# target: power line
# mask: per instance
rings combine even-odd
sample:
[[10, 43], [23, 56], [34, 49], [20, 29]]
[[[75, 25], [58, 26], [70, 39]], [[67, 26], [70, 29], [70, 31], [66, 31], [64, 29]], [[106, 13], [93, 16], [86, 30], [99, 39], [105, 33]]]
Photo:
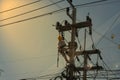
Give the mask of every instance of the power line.
[[51, 4], [38, 8], [32, 10], [27, 12], [23, 13], [13, 16], [0, 20], [0, 21], [4, 21], [10, 19], [17, 17], [22, 16], [29, 13], [42, 9], [56, 4], [64, 1], [65, 0], [61, 0], [56, 2], [55, 2]]
[[96, 45], [96, 46], [100, 43], [103, 38], [107, 39], [108, 40], [114, 44], [117, 45], [119, 44], [115, 42], [104, 35], [103, 35], [95, 30], [94, 28], [93, 31], [97, 33], [97, 34], [102, 36], [102, 37]]
[[[103, 38], [105, 38], [113, 43], [119, 45], [108, 38], [106, 37], [105, 36], [113, 26], [118, 19], [120, 18], [120, 14], [119, 13], [117, 17], [116, 15], [116, 18], [110, 26], [108, 30], [106, 31], [104, 35], [102, 35], [101, 39], [100, 39], [96, 45], [96, 46], [101, 42]], [[95, 30], [94, 29], [94, 31], [95, 31]], [[97, 33], [98, 33], [98, 32], [97, 31]], [[99, 32], [99, 34], [100, 34], [100, 33]]]
[[57, 76], [61, 73], [59, 72], [57, 73], [52, 73], [43, 75], [37, 76], [39, 77], [34, 77], [21, 79], [19, 80], [33, 80], [36, 79], [34, 80], [41, 79], [49, 79], [55, 77], [53, 76]]
[[38, 2], [42, 1], [43, 0], [38, 0], [36, 1], [22, 5], [17, 7], [6, 10], [0, 12], [1, 13], [9, 12], [10, 11], [20, 8], [33, 4], [37, 3]]
[[104, 2], [109, 0], [97, 0], [99, 1], [95, 1], [91, 2], [78, 5], [75, 6], [77, 7], [83, 6], [87, 5], [99, 3]]
[[[111, 0], [97, 0], [99, 1], [95, 1], [91, 2], [78, 5], [75, 6], [78, 7], [89, 5], [98, 3], [110, 1]], [[118, 1], [120, 0], [115, 0]], [[115, 1], [114, 0], [114, 2], [115, 2]]]
[[[31, 13], [38, 10], [51, 6], [61, 2], [65, 0], [63, 0], [56, 2], [51, 2], [53, 3], [39, 8], [34, 9], [30, 11], [23, 13], [13, 16], [0, 20], [0, 21], [4, 21], [10, 19], [17, 17], [22, 16], [26, 14]], [[76, 5], [76, 7], [81, 6], [92, 4], [99, 3], [97, 2], [102, 2], [103, 0], [101, 1], [102, 0], [98, 1], [87, 3], [79, 5]], [[107, 1], [105, 0], [103, 1]], [[17, 7], [16, 6], [16, 8], [17, 8]]]
[[[75, 5], [78, 7], [82, 7], [80, 6], [85, 7], [89, 7], [102, 5], [108, 4], [119, 3], [120, 3], [120, 1], [118, 0], [114, 1], [106, 1], [106, 3], [101, 3], [104, 1], [97, 1], [94, 3], [93, 1], [93, 4], [95, 4], [97, 5], [93, 5], [92, 6], [92, 1], [90, 5], [89, 2], [87, 5], [87, 3], [79, 5]], [[98, 4], [96, 3], [100, 3]]]
[[[50, 15], [54, 13], [60, 12], [61, 11], [66, 10], [67, 7], [66, 7], [64, 8], [63, 8], [50, 12], [40, 15], [39, 15], [32, 17], [20, 20], [9, 23], [1, 25], [0, 26], [1, 27], [10, 25], [22, 22], [34, 19], [45, 16]], [[76, 7], [79, 6], [90, 5], [91, 4], [98, 3], [102, 1], [103, 2], [104, 1], [108, 1], [106, 0], [101, 0], [93, 2], [92, 2], [79, 5], [76, 5]]]
[[0, 26], [1, 27], [14, 24], [26, 21], [34, 19], [48, 15], [51, 15], [52, 14], [63, 10], [67, 8], [63, 8], [58, 10], [57, 10], [47, 13], [40, 15], [39, 15], [32, 17], [20, 20], [9, 23], [1, 25]]
[[[52, 3], [54, 3], [54, 1], [50, 0], [48, 0]], [[59, 8], [62, 8], [58, 5], [55, 5]]]

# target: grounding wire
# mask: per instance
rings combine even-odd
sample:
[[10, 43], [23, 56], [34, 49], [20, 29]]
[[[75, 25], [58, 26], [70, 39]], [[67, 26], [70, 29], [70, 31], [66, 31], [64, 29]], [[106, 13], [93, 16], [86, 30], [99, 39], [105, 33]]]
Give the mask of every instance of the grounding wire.
[[29, 3], [19, 6], [6, 10], [0, 12], [1, 13], [9, 12], [10, 11], [20, 8], [33, 4], [39, 2], [43, 0], [39, 0]]
[[12, 16], [1, 20], [0, 21], [4, 21], [10, 19], [17, 17], [22, 16], [26, 14], [34, 12], [39, 10], [42, 9], [46, 8], [59, 3], [64, 1], [65, 0], [62, 0], [55, 2], [42, 7], [31, 10], [23, 13]]

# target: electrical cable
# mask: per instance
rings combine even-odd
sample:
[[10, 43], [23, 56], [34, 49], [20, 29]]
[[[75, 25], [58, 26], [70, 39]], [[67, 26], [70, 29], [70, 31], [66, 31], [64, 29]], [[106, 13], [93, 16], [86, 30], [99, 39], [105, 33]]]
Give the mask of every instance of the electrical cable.
[[83, 50], [82, 46], [78, 37], [76, 37], [79, 45], [80, 45], [80, 48], [78, 49]]
[[[117, 43], [107, 37], [99, 32], [97, 32], [94, 28], [93, 30], [94, 32], [101, 36], [102, 36], [102, 40], [104, 38], [111, 42], [112, 43], [116, 45], [119, 45], [119, 43]], [[100, 41], [99, 39], [99, 43], [96, 44], [96, 47], [100, 42]]]
[[57, 67], [59, 67], [59, 52], [58, 50], [57, 57]]
[[52, 56], [56, 56], [57, 55], [53, 54], [52, 55], [40, 56], [27, 58], [19, 59], [14, 60], [16, 61], [10, 61], [4, 62], [4, 66], [5, 65], [13, 63], [17, 63], [22, 61], [23, 63], [23, 61], [32, 60], [37, 60], [38, 58], [38, 60], [42, 58], [42, 57], [46, 57], [50, 56], [48, 57]]
[[[108, 76], [108, 70], [109, 70], [114, 74], [112, 70], [110, 68], [105, 62], [103, 59], [102, 57], [101, 61], [103, 62], [104, 69], [107, 73]], [[106, 69], [107, 66], [108, 69]], [[116, 75], [115, 74], [115, 76], [116, 76]]]
[[[108, 71], [106, 70], [110, 69], [111, 70], [108, 66], [104, 61], [103, 58], [100, 58], [100, 59], [103, 63], [103, 67], [105, 68], [102, 68], [106, 71], [107, 75], [106, 79], [107, 77], [107, 80], [108, 80]], [[104, 76], [105, 78], [105, 75], [101, 75]], [[107, 66], [108, 69], [106, 69]]]
[[[118, 45], [119, 44], [110, 39], [105, 36], [103, 37], [115, 44]], [[91, 4], [91, 3], [103, 2], [103, 1], [107, 1], [107, 0], [100, 0], [101, 1], [91, 2], [91, 3], [88, 3], [88, 4]], [[78, 7], [82, 5], [87, 5], [87, 3], [86, 4], [81, 4], [81, 5], [75, 5], [78, 6]], [[98, 33], [99, 35], [103, 35], [101, 33], [99, 33], [94, 30], [95, 32]], [[93, 39], [91, 35], [92, 42], [93, 42]], [[118, 20], [116, 19], [114, 22]], [[113, 3], [113, 2], [110, 2]], [[93, 44], [95, 46], [95, 45]], [[109, 1], [109, 0], [108, 0]], [[118, 0], [119, 1], [119, 0]], [[88, 7], [88, 6], [87, 6]], [[118, 17], [117, 17], [118, 18]]]
[[22, 5], [17, 7], [6, 10], [0, 12], [0, 14], [3, 13], [14, 10], [20, 8], [33, 4], [39, 2], [43, 0], [38, 0], [36, 1]]
[[[90, 35], [92, 43], [92, 48], [95, 49], [96, 49], [94, 45], [94, 41], [93, 40], [92, 35]], [[89, 59], [91, 62], [91, 63], [95, 65], [93, 61], [92, 61], [89, 56], [88, 54]], [[90, 32], [86, 31], [88, 35], [90, 34], [88, 33]]]
[[[63, 8], [58, 5], [55, 5], [59, 8]], [[48, 0], [52, 3], [54, 3], [54, 1], [50, 0]]]
[[[40, 15], [39, 15], [32, 17], [21, 20], [16, 21], [8, 23], [1, 25], [0, 26], [1, 27], [10, 25], [22, 22], [30, 20], [41, 17], [53, 14], [54, 13], [55, 13], [66, 10], [67, 6], [66, 8], [62, 8], [51, 12]], [[83, 6], [85, 4], [80, 4], [82, 5], [75, 5], [78, 6]], [[86, 3], [85, 5], [89, 4], [90, 3]], [[93, 2], [90, 4], [94, 3], [96, 2]]]
[[[104, 35], [102, 35], [102, 36], [98, 42], [97, 42], [96, 46], [100, 43], [105, 36], [113, 26], [118, 19], [120, 18], [120, 14], [118, 14], [118, 15], [111, 25], [110, 26], [108, 30], [106, 31]], [[116, 44], [118, 43], [116, 43], [112, 41], [115, 45]], [[110, 39], [107, 40], [111, 41]], [[95, 30], [94, 29], [94, 31], [95, 31]]]
[[[110, 68], [105, 62], [102, 58], [102, 61], [107, 68], [114, 74], [112, 70]], [[107, 70], [106, 69], [106, 71], [107, 71]], [[115, 74], [115, 76], [116, 76], [116, 75]]]
[[[95, 44], [94, 46], [94, 41], [92, 35], [90, 35], [92, 43], [92, 49], [96, 49]], [[99, 60], [98, 56], [97, 54], [97, 56], [96, 65], [91, 59], [90, 61], [91, 63], [97, 66], [98, 66], [98, 58]], [[96, 80], [96, 79], [98, 75], [98, 70], [96, 70], [96, 72], [93, 77], [94, 80]], [[89, 32], [87, 31], [88, 36], [89, 34]]]
[[[95, 80], [96, 76], [94, 77]], [[104, 74], [103, 76], [105, 76]], [[107, 76], [106, 78], [108, 78]], [[107, 72], [107, 73], [109, 73]], [[107, 65], [107, 64], [106, 64]], [[107, 70], [106, 71], [107, 71]]]
[[[119, 0], [118, 1], [111, 1], [111, 2], [107, 2], [107, 1], [109, 1], [109, 0], [98, 0], [98, 1], [94, 1], [89, 3], [84, 3], [84, 4], [76, 5], [76, 7], [81, 7], [82, 6], [83, 7], [99, 6], [99, 5], [105, 5], [105, 4], [113, 4], [113, 3], [117, 3], [120, 2]], [[106, 3], [102, 3], [102, 2], [106, 2]], [[93, 4], [97, 4], [97, 5], [93, 5]], [[97, 3], [99, 3], [98, 5]], [[100, 3], [101, 3], [101, 4]], [[91, 5], [92, 4], [92, 5]]]
[[34, 12], [39, 10], [42, 9], [46, 8], [59, 3], [64, 1], [65, 0], [62, 0], [55, 2], [42, 7], [31, 10], [23, 13], [12, 16], [1, 20], [0, 21], [4, 21], [10, 19], [17, 17], [22, 16], [26, 14]]
[[66, 8], [62, 8], [62, 9], [57, 10], [47, 13], [35, 16], [28, 18], [16, 21], [12, 22], [6, 24], [0, 25], [0, 27], [6, 26], [14, 24], [19, 23], [30, 20], [34, 19], [48, 15], [52, 15], [54, 13], [64, 10]]
[[99, 3], [104, 2], [109, 0], [97, 0], [99, 1], [95, 1], [91, 2], [78, 5], [75, 6], [77, 7], [83, 6], [87, 5]]
[[[97, 57], [96, 66], [98, 66], [99, 55], [97, 53]], [[98, 75], [98, 70], [96, 70], [96, 75], [95, 73], [94, 80], [95, 80]]]
[[[94, 41], [92, 35], [90, 35], [91, 39], [93, 45], [92, 46], [93, 49], [97, 49], [96, 48], [94, 44]], [[98, 58], [99, 60], [98, 56], [99, 56], [97, 53], [97, 60], [95, 65], [98, 66]], [[94, 77], [95, 80], [98, 74], [98, 69], [97, 72]], [[93, 65], [95, 63], [91, 60], [89, 60], [92, 62]], [[88, 30], [87, 33], [89, 34]]]
[[[94, 42], [92, 37], [91, 35], [91, 39], [94, 45]], [[97, 77], [98, 71], [94, 78], [95, 79]], [[98, 64], [98, 54], [97, 56], [97, 66]], [[103, 63], [110, 69], [105, 62]], [[106, 71], [108, 70], [106, 69], [105, 69]], [[108, 71], [107, 74], [108, 76]], [[106, 78], [108, 79], [107, 76]]]
[[[61, 74], [59, 73], [52, 73], [54, 74], [50, 74], [42, 75], [38, 77], [26, 78], [24, 79], [29, 80], [33, 80], [36, 79], [34, 80], [39, 79], [44, 79], [53, 78], [51, 77]], [[21, 80], [22, 80], [22, 79], [21, 78]]]
[[91, 36], [91, 38], [92, 38], [92, 37]]
[[[80, 51], [83, 50], [79, 39], [80, 38], [76, 37], [79, 45], [80, 45], [79, 51], [80, 49]], [[80, 65], [82, 64], [82, 63], [78, 56], [76, 56], [76, 58]]]
[[[115, 79], [119, 78], [120, 80], [120, 77], [113, 77], [114, 74], [108, 75], [106, 75], [106, 72], [100, 72], [96, 78], [97, 79], [101, 79], [110, 80], [110, 78], [117, 78]], [[92, 74], [87, 74], [90, 75], [95, 75], [96, 73]]]
[[95, 49], [96, 49], [94, 41], [92, 35], [89, 36], [91, 36], [92, 44], [92, 48]]
[[[118, 75], [114, 73], [113, 70], [112, 71], [108, 65], [107, 65], [103, 59], [104, 58], [100, 58], [103, 64], [104, 68], [104, 70], [108, 73], [108, 72], [112, 72], [112, 73], [116, 78], [117, 76]], [[110, 74], [106, 74], [109, 75], [110, 75]], [[106, 69], [107, 68], [109, 69]]]

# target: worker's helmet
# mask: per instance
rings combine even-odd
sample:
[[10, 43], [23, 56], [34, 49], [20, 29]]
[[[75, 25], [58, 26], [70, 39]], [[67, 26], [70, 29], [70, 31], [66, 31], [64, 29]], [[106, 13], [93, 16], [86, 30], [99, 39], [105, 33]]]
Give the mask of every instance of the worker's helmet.
[[60, 35], [59, 34], [58, 39], [59, 41], [63, 40], [62, 36]]

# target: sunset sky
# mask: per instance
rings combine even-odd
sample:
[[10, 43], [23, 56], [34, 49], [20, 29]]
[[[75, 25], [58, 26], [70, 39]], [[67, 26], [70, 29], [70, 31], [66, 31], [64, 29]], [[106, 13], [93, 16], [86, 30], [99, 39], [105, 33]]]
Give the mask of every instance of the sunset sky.
[[[57, 4], [41, 9], [35, 11], [27, 14], [12, 18], [8, 19], [5, 18], [7, 18], [21, 14], [47, 5], [48, 5], [61, 0], [7, 0], [0, 0], [0, 69], [4, 70], [1, 73], [0, 80], [18, 80], [23, 78], [36, 77], [42, 75], [51, 74], [49, 73], [59, 72], [65, 66], [65, 62], [61, 55], [60, 57], [59, 68], [56, 67], [57, 53], [57, 49], [58, 39], [57, 41], [58, 33], [56, 29], [55, 31], [55, 25], [57, 21], [61, 22], [61, 24], [64, 20], [68, 20], [70, 22], [71, 22], [70, 18], [67, 16], [65, 10], [43, 16], [33, 19], [9, 25], [5, 25], [7, 24], [21, 20], [40, 15], [44, 14], [64, 8], [69, 7], [69, 5], [66, 0]], [[91, 19], [92, 17], [93, 25], [93, 39], [97, 48], [101, 50], [102, 54], [103, 57], [106, 63], [113, 69], [120, 69], [120, 16], [120, 1], [118, 0], [107, 0], [109, 1], [89, 5], [77, 7], [77, 22], [84, 21], [86, 20], [86, 17], [89, 12], [90, 14]], [[73, 0], [73, 4], [78, 5], [95, 1], [100, 1], [98, 0]], [[10, 10], [14, 8], [22, 5], [30, 3], [35, 1], [39, 1], [39, 2], [19, 8], [13, 10]], [[81, 43], [83, 43], [83, 35], [81, 35], [84, 31], [83, 29], [79, 31], [79, 35]], [[87, 42], [88, 48], [90, 47], [91, 43], [90, 39], [88, 39]], [[69, 33], [68, 31], [66, 38], [70, 38]], [[114, 36], [113, 40], [111, 37], [112, 33]], [[101, 35], [106, 35], [103, 39]], [[11, 11], [5, 11], [7, 10]], [[98, 41], [101, 40], [100, 42]]]

